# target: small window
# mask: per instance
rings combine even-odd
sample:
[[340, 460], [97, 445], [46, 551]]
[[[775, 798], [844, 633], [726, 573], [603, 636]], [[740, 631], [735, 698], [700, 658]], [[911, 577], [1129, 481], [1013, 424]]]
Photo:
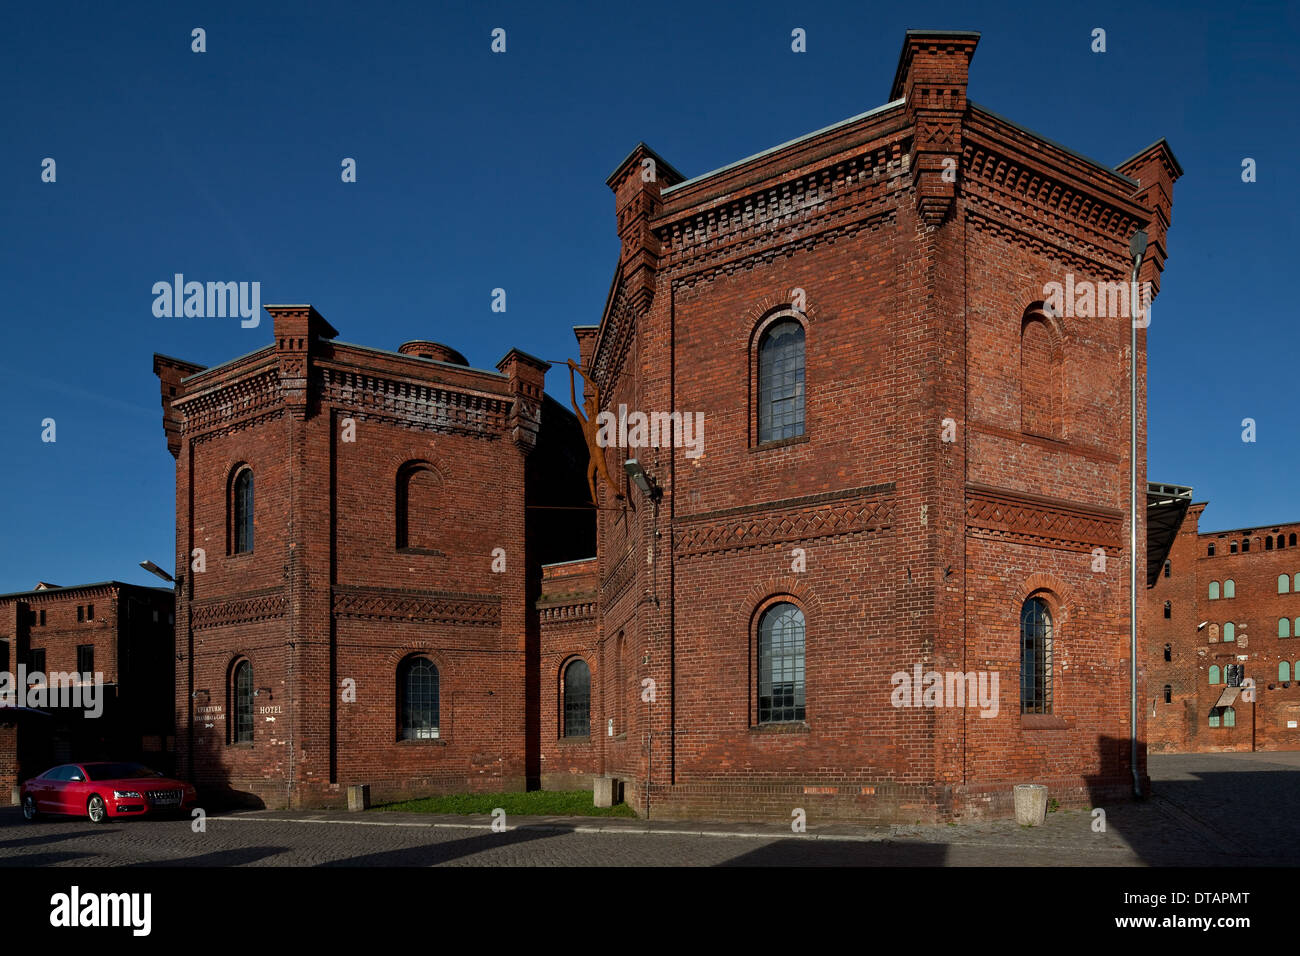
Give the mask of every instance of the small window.
[[1278, 680], [1284, 682], [1289, 682], [1291, 679], [1291, 671], [1289, 662], [1284, 660], [1279, 663]]
[[77, 605], [77, 622], [84, 622], [85, 618], [85, 608], [81, 605]]
[[575, 659], [563, 670], [561, 691], [563, 712], [564, 737], [578, 738], [590, 736], [590, 672], [587, 663], [580, 659]]
[[1213, 728], [1217, 728], [1221, 726], [1221, 721], [1219, 708], [1211, 711], [1209, 718], [1209, 727]]
[[253, 743], [253, 680], [251, 662], [245, 659], [238, 662], [233, 670], [231, 691], [232, 705], [230, 709], [232, 741], [236, 743]]
[[1242, 540], [1241, 549], [1242, 553], [1249, 552], [1251, 542], [1249, 538], [1247, 538]]
[[1286, 546], [1285, 535], [1282, 534], [1278, 534], [1276, 540], [1276, 545], [1279, 550], [1284, 549]]
[[1273, 538], [1270, 536], [1265, 536], [1264, 541], [1264, 546], [1266, 551], [1270, 551], [1273, 550]]
[[46, 665], [46, 652], [44, 648], [30, 648], [28, 655], [28, 669], [29, 675], [36, 672], [44, 674]]
[[1297, 535], [1294, 533], [1290, 533], [1288, 540], [1288, 545], [1291, 547], [1295, 547], [1297, 544]]
[[10, 669], [10, 646], [8, 640], [0, 638], [0, 673], [8, 672]]
[[1172, 658], [1172, 651], [1171, 644], [1165, 643], [1163, 650], [1164, 662], [1171, 662]]
[[1222, 634], [1222, 642], [1235, 642], [1235, 624], [1232, 622], [1228, 622], [1223, 625]]
[[232, 554], [251, 553], [254, 547], [254, 480], [252, 470], [245, 466], [237, 472], [232, 485], [231, 519], [232, 523]]
[[1215, 545], [1213, 542], [1209, 542], [1207, 549], [1207, 556], [1213, 557], [1215, 554]]
[[93, 622], [94, 618], [94, 604], [88, 604], [86, 614], [87, 621]]
[[1277, 581], [1277, 593], [1282, 594], [1290, 593], [1290, 583], [1291, 579], [1289, 575], [1284, 573], [1279, 575]]
[[1208, 588], [1208, 594], [1209, 600], [1216, 600], [1220, 598], [1220, 583], [1217, 581], [1210, 581]]
[[1216, 665], [1211, 665], [1208, 670], [1208, 678], [1210, 686], [1216, 686], [1221, 683], [1220, 674], [1220, 668]]
[[1238, 544], [1235, 540], [1230, 542], [1230, 554], [1238, 554]]
[[46, 611], [43, 609], [39, 611], [39, 624], [43, 627], [46, 623]]
[[1300, 571], [1294, 575], [1292, 592], [1300, 593]]
[[439, 675], [436, 665], [426, 658], [417, 656], [406, 659], [398, 669], [399, 739], [409, 740], [436, 739], [440, 738], [440, 692]]
[[94, 674], [94, 644], [77, 645], [77, 672], [84, 676]]
[[1171, 560], [1165, 560], [1163, 568], [1163, 576], [1168, 579], [1171, 575]]
[[1277, 636], [1280, 638], [1288, 638], [1292, 636], [1291, 629], [1291, 623], [1290, 619], [1283, 617], [1278, 620]]
[[1235, 598], [1235, 584], [1232, 579], [1224, 580], [1223, 589], [1223, 595], [1225, 599]]
[[1163, 690], [1164, 703], [1168, 704], [1172, 702], [1172, 689], [1171, 685], [1165, 684]]
[[802, 324], [793, 320], [783, 320], [775, 323], [764, 332], [758, 348], [758, 439], [760, 443], [792, 438], [805, 434], [805, 335]]
[[1171, 601], [1165, 601], [1163, 609], [1163, 615], [1166, 620], [1171, 618]]
[[1209, 642], [1213, 643], [1219, 641], [1220, 633], [1220, 629], [1218, 624], [1211, 624], [1209, 627]]
[[1235, 726], [1235, 709], [1232, 707], [1225, 707], [1223, 710], [1223, 721], [1222, 726], [1226, 728]]

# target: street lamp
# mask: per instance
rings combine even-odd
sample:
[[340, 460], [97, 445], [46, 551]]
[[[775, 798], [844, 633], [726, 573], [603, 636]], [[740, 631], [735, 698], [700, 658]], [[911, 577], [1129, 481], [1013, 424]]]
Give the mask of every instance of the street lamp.
[[146, 560], [139, 563], [142, 568], [169, 583], [174, 583], [175, 579], [167, 572], [150, 560]]

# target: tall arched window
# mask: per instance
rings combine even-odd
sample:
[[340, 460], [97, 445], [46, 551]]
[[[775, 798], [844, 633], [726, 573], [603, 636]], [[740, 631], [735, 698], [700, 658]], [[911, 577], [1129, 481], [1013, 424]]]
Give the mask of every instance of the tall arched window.
[[1172, 649], [1170, 643], [1164, 643], [1163, 656], [1165, 662], [1171, 662], [1172, 658]]
[[1218, 642], [1219, 640], [1220, 630], [1219, 625], [1217, 623], [1209, 625], [1209, 642]]
[[763, 333], [758, 349], [758, 442], [768, 442], [800, 436], [805, 432], [805, 333], [802, 325], [793, 319], [777, 321]]
[[1172, 702], [1172, 689], [1171, 685], [1165, 684], [1163, 690], [1164, 702], [1167, 704]]
[[1282, 594], [1290, 593], [1290, 583], [1291, 579], [1289, 575], [1285, 573], [1278, 575], [1277, 584], [1277, 593]]
[[1235, 582], [1231, 579], [1224, 580], [1223, 589], [1223, 597], [1226, 599], [1235, 597]]
[[1224, 707], [1222, 710], [1222, 718], [1223, 716], [1222, 726], [1226, 728], [1235, 726], [1235, 709], [1232, 707]]
[[1295, 547], [1297, 544], [1297, 536], [1294, 532], [1289, 535], [1288, 543], [1290, 547]]
[[436, 739], [440, 737], [440, 684], [438, 669], [430, 659], [418, 655], [405, 658], [398, 667], [397, 676], [398, 718], [398, 737], [404, 740]]
[[240, 659], [234, 666], [231, 677], [231, 704], [229, 710], [231, 717], [232, 743], [253, 743], [253, 678], [251, 662], [246, 659]]
[[437, 511], [437, 493], [438, 477], [433, 468], [424, 463], [415, 462], [405, 465], [398, 471], [396, 483], [396, 548], [424, 551], [433, 550], [436, 541], [439, 518]]
[[1220, 583], [1217, 581], [1210, 581], [1208, 588], [1208, 596], [1210, 600], [1215, 600], [1220, 598]]
[[231, 553], [236, 554], [252, 552], [254, 541], [254, 482], [251, 468], [244, 466], [237, 471], [232, 481], [230, 511], [231, 519]]
[[1061, 430], [1061, 352], [1052, 329], [1041, 316], [1030, 314], [1022, 320], [1020, 348], [1020, 371], [1022, 431], [1049, 437], [1059, 437]]
[[1278, 629], [1277, 636], [1280, 638], [1287, 638], [1291, 637], [1291, 624], [1290, 619], [1283, 617], [1278, 620]]
[[1211, 665], [1208, 670], [1208, 681], [1211, 686], [1219, 685], [1221, 683], [1220, 674], [1220, 668], [1216, 665]]
[[1300, 573], [1295, 573], [1293, 580], [1293, 586], [1292, 590], [1295, 592], [1300, 593]]
[[1269, 551], [1273, 550], [1273, 539], [1271, 535], [1265, 535], [1264, 542], [1265, 550]]
[[1234, 540], [1229, 543], [1230, 554], [1238, 554], [1238, 542]]
[[1209, 542], [1207, 549], [1207, 556], [1211, 556], [1211, 557], [1215, 555], [1215, 546], [1214, 542]]
[[1223, 625], [1222, 632], [1222, 642], [1235, 642], [1235, 624], [1232, 622], [1228, 622]]
[[1022, 713], [1051, 714], [1052, 686], [1052, 618], [1048, 604], [1042, 597], [1031, 597], [1023, 604], [1020, 620], [1021, 662], [1021, 689]]
[[1171, 618], [1171, 608], [1172, 606], [1170, 601], [1165, 601], [1163, 609], [1163, 616], [1166, 620]]
[[1249, 538], [1248, 538], [1242, 540], [1241, 547], [1242, 554], [1243, 553], [1249, 552], [1251, 542]]
[[624, 633], [620, 632], [616, 640], [615, 656], [616, 660], [615, 689], [616, 712], [618, 724], [615, 728], [615, 734], [622, 734], [627, 733], [627, 694], [626, 639]]
[[1289, 662], [1285, 660], [1279, 662], [1278, 681], [1287, 682], [1291, 680], [1291, 671]]
[[581, 659], [574, 659], [565, 668], [562, 674], [561, 692], [563, 719], [564, 737], [590, 737], [590, 672], [587, 663]]
[[806, 720], [805, 647], [805, 622], [803, 612], [793, 603], [781, 602], [769, 607], [761, 617], [758, 626], [758, 723]]

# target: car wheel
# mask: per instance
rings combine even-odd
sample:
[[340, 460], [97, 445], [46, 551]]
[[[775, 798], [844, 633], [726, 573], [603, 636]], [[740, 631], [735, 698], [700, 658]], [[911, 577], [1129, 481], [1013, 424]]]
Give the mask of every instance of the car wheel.
[[24, 818], [30, 822], [34, 822], [38, 816], [38, 812], [36, 803], [33, 797], [29, 795], [24, 798], [22, 805], [22, 810]]
[[87, 806], [88, 817], [92, 823], [101, 824], [106, 822], [108, 818], [106, 806], [101, 796], [95, 794], [89, 798]]

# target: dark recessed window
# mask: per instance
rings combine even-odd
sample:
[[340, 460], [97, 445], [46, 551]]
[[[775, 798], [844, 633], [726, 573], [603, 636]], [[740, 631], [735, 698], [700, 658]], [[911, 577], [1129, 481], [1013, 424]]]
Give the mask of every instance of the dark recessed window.
[[1165, 560], [1163, 568], [1163, 573], [1164, 577], [1169, 578], [1171, 575], [1171, 560]]
[[232, 485], [231, 519], [232, 523], [232, 553], [238, 554], [252, 552], [254, 545], [254, 478], [251, 469], [245, 467], [237, 473]]
[[251, 661], [241, 660], [236, 664], [232, 676], [232, 705], [230, 709], [232, 718], [233, 743], [251, 743], [253, 739], [253, 679]]
[[438, 476], [430, 466], [414, 462], [399, 470], [396, 483], [396, 547], [400, 549], [433, 550], [437, 541], [436, 530], [440, 519], [437, 512], [438, 498], [437, 490]]
[[84, 675], [94, 675], [94, 644], [77, 645], [77, 673]]
[[81, 605], [77, 605], [77, 622], [84, 622], [85, 618], [85, 608]]
[[1049, 607], [1043, 598], [1034, 597], [1027, 600], [1022, 607], [1020, 626], [1021, 638], [1021, 685], [1022, 713], [1041, 714], [1051, 713], [1052, 683], [1052, 619]]
[[87, 621], [94, 621], [94, 604], [87, 604], [86, 617]]
[[1207, 556], [1215, 556], [1215, 544], [1212, 542], [1208, 544], [1207, 552]]
[[28, 670], [29, 674], [36, 672], [44, 673], [46, 664], [46, 652], [44, 648], [31, 648], [28, 653]]
[[425, 657], [411, 657], [403, 661], [398, 671], [399, 729], [399, 739], [409, 740], [436, 739], [440, 737], [439, 717], [440, 713], [440, 694], [439, 675], [437, 667]]
[[46, 623], [46, 611], [43, 609], [39, 611], [39, 624], [43, 627]]
[[806, 720], [805, 647], [805, 622], [803, 612], [792, 603], [782, 602], [767, 609], [760, 620], [758, 630], [758, 723], [797, 721]]
[[590, 674], [588, 664], [579, 658], [569, 663], [563, 672], [561, 688], [565, 737], [588, 737], [590, 733]]
[[1167, 684], [1168, 685], [1164, 685], [1163, 691], [1164, 701], [1167, 704], [1172, 702], [1172, 686]]
[[764, 332], [758, 348], [758, 442], [768, 442], [804, 435], [805, 415], [805, 333], [801, 324], [791, 319], [777, 322]]
[[1163, 609], [1163, 616], [1166, 620], [1171, 618], [1171, 601], [1165, 601]]
[[1172, 653], [1171, 644], [1166, 643], [1163, 650], [1164, 662], [1171, 662], [1172, 658], [1171, 653]]

